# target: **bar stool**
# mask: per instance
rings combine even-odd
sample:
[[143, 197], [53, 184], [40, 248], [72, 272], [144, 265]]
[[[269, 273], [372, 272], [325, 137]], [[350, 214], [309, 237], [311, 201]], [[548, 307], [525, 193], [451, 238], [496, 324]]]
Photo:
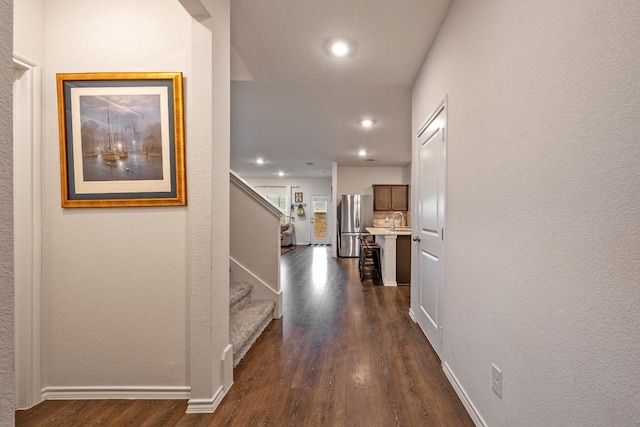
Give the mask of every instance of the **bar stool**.
[[361, 245], [360, 245], [359, 268], [360, 277], [361, 281], [368, 277], [372, 279], [373, 282], [377, 281], [382, 282], [381, 267], [380, 246], [373, 241], [369, 239], [370, 235], [369, 236], [361, 234], [359, 237]]

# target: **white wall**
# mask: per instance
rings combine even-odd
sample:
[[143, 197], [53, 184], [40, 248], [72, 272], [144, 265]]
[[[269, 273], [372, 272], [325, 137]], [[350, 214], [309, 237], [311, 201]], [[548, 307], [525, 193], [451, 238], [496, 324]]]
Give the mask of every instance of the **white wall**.
[[[306, 203], [305, 215], [300, 217], [290, 211], [288, 213], [293, 219], [295, 230], [295, 245], [308, 245], [310, 242], [310, 216], [309, 214], [311, 195], [331, 195], [331, 178], [249, 178], [245, 179], [254, 187], [267, 186], [288, 186], [290, 189], [289, 197], [292, 198], [295, 192], [303, 192], [303, 202]], [[256, 190], [262, 193], [269, 189], [256, 188]]]
[[403, 175], [402, 179], [403, 183], [409, 184], [409, 210], [412, 210], [414, 193], [413, 195], [413, 189], [411, 185], [412, 175], [412, 164], [410, 164], [403, 168]]
[[[213, 248], [212, 237], [215, 232], [217, 242], [228, 241], [228, 141], [229, 110], [228, 105], [228, 3], [216, 1], [217, 20], [209, 26], [193, 21], [177, 0], [146, 0], [133, 3], [123, 0], [109, 2], [53, 0], [46, 3], [46, 61], [44, 74], [43, 213], [43, 355], [45, 395], [63, 394], [68, 391], [85, 394], [111, 387], [120, 392], [133, 388], [145, 393], [183, 394], [193, 387], [197, 398], [210, 398], [221, 383], [220, 356], [228, 341], [228, 244]], [[60, 194], [57, 107], [55, 73], [89, 71], [182, 71], [185, 77], [187, 136], [186, 134], [188, 207], [109, 209], [60, 209]], [[215, 67], [211, 52], [214, 41], [219, 42]], [[194, 53], [194, 46], [203, 41], [207, 50]], [[220, 199], [212, 202], [213, 181]], [[192, 70], [205, 70], [205, 76]], [[196, 102], [199, 108], [188, 108]]]
[[11, 0], [0, 0], [0, 197], [3, 201], [0, 205], [0, 296], [0, 363], [0, 426], [14, 426], [15, 394], [14, 369], [14, 306], [13, 245], [13, 208], [12, 127], [12, 88], [13, 72], [12, 49], [13, 15], [12, 4]]
[[412, 164], [410, 164], [403, 168], [402, 174], [403, 172], [402, 179], [403, 183], [410, 184], [411, 182], [412, 168]]
[[[340, 193], [338, 193], [338, 166], [337, 162], [332, 162], [332, 175], [331, 179], [332, 201], [332, 212], [337, 212], [338, 197], [340, 197]], [[338, 256], [337, 255], [337, 220], [331, 222], [332, 255], [334, 257]]]
[[14, 53], [23, 58], [42, 66], [44, 62], [45, 54], [45, 0], [14, 0]]
[[[188, 240], [187, 257], [187, 286], [190, 293], [188, 309], [189, 356], [188, 363], [191, 385], [191, 398], [187, 411], [192, 412], [212, 412], [233, 382], [232, 359], [229, 342], [229, 201], [230, 87], [230, 15], [229, 0], [205, 0], [202, 4], [210, 16], [192, 21], [190, 50], [191, 72], [187, 77], [186, 143], [187, 155], [188, 216], [186, 223]], [[197, 2], [184, 1], [183, 3], [193, 5]]]
[[[489, 426], [532, 426], [637, 425], [640, 418], [638, 395], [640, 380], [640, 315], [640, 226], [640, 83], [640, 4], [636, 2], [558, 1], [524, 2], [487, 0], [454, 2], [413, 89], [413, 134], [444, 97], [448, 95], [448, 151], [446, 271], [444, 318], [444, 360]], [[503, 400], [491, 391], [491, 363], [503, 370]]]
[[[254, 285], [254, 290], [264, 284], [278, 293], [280, 290], [280, 214], [274, 214], [275, 208], [267, 209], [254, 198], [261, 196], [257, 194], [249, 195], [239, 184], [231, 185], [231, 206], [233, 214], [230, 219], [230, 230], [233, 237], [230, 241], [230, 256], [260, 281]], [[236, 279], [241, 275], [235, 274], [232, 263], [232, 281], [247, 281], [242, 279]], [[257, 282], [254, 277], [249, 283]], [[277, 300], [274, 292], [273, 301]]]
[[373, 195], [372, 185], [377, 184], [410, 184], [410, 172], [408, 175], [406, 167], [358, 167], [338, 166], [338, 187], [337, 196], [348, 194], [354, 194]]

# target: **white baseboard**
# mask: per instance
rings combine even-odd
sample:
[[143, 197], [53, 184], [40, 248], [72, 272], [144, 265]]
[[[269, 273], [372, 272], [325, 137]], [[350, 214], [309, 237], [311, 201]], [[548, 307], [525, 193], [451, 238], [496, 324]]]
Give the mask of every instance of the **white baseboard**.
[[233, 376], [233, 347], [230, 343], [225, 349], [222, 354], [221, 360], [222, 380], [225, 395], [234, 383]]
[[408, 313], [410, 317], [414, 323], [417, 323], [417, 320], [414, 312], [412, 308], [410, 308]]
[[53, 386], [42, 389], [42, 397], [46, 400], [85, 400], [108, 399], [188, 399], [190, 395], [190, 387], [186, 386], [182, 387], [120, 386], [99, 386], [81, 387], [65, 386], [59, 387]]
[[200, 413], [213, 413], [220, 403], [225, 395], [224, 387], [220, 386], [214, 395], [211, 399], [191, 399], [189, 400], [186, 412], [191, 414]]
[[229, 390], [233, 383], [233, 346], [229, 344], [223, 351], [221, 357], [221, 365], [222, 384], [211, 399], [190, 399], [187, 408], [186, 413], [213, 413]]
[[457, 379], [447, 362], [443, 362], [442, 367], [445, 374], [454, 388], [458, 396], [461, 400], [467, 411], [471, 417], [474, 423], [478, 427], [487, 427], [486, 423], [471, 400]]

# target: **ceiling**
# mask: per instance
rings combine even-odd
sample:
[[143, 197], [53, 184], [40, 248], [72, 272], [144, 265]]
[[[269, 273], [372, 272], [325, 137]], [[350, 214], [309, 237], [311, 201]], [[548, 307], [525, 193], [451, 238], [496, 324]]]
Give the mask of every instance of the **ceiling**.
[[[231, 168], [244, 177], [277, 177], [280, 170], [287, 177], [331, 177], [332, 161], [341, 166], [404, 166], [411, 162], [411, 87], [452, 0], [232, 0], [231, 5], [232, 80], [231, 87]], [[328, 44], [337, 37], [351, 43], [352, 53], [342, 58], [329, 55]], [[362, 118], [372, 118], [376, 123], [366, 130], [358, 124]], [[368, 152], [364, 158], [357, 154], [362, 148]], [[266, 162], [262, 165], [255, 164], [258, 156]]]

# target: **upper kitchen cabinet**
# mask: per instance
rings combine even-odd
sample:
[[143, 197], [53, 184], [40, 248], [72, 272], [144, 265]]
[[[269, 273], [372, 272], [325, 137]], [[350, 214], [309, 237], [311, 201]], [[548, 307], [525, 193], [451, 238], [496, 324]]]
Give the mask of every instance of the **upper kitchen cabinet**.
[[408, 189], [408, 185], [373, 185], [374, 203], [374, 211], [409, 211], [408, 204], [409, 200]]

